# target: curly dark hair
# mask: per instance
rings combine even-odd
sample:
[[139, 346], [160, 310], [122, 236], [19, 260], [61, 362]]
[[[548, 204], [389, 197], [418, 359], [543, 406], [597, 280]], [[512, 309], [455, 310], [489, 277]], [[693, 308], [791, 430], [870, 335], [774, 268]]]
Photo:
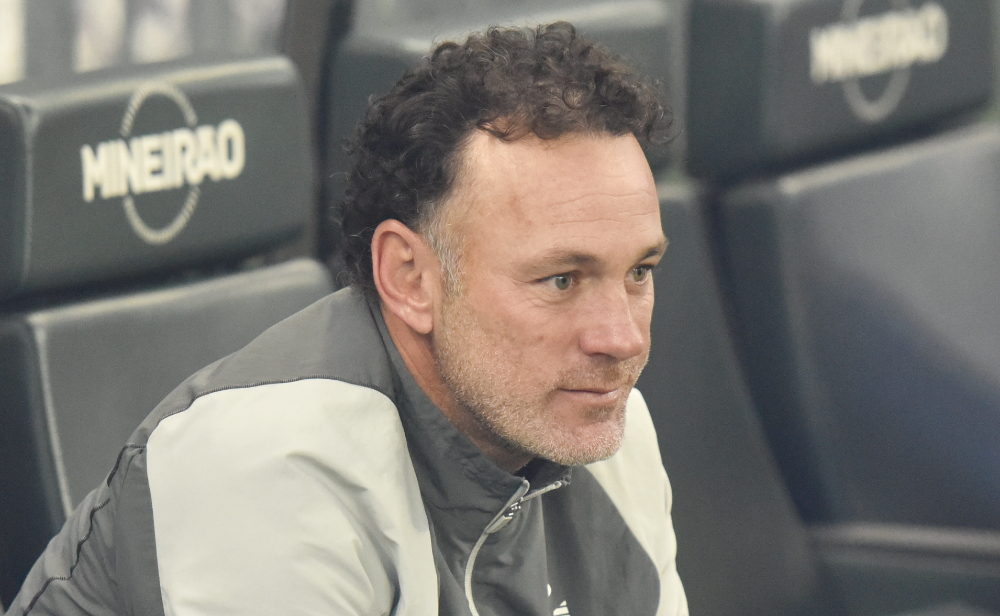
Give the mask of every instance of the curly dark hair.
[[347, 150], [355, 159], [348, 175], [341, 228], [341, 247], [351, 284], [362, 289], [372, 299], [377, 298], [372, 271], [371, 242], [375, 228], [384, 220], [396, 219], [421, 234], [451, 189], [459, 167], [458, 155], [463, 142], [476, 128], [508, 142], [532, 134], [547, 141], [572, 133], [623, 135], [631, 132], [645, 150], [662, 143], [671, 118], [658, 88], [606, 48], [578, 36], [572, 24], [559, 22], [534, 28], [493, 28], [470, 36], [464, 43], [446, 42], [438, 45], [419, 67], [405, 74], [387, 94], [370, 102], [369, 108]]

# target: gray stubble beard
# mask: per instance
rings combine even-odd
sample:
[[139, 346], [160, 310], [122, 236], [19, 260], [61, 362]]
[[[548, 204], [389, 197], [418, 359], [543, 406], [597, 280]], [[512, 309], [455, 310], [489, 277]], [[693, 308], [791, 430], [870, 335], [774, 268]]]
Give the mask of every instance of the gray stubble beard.
[[[570, 445], [566, 442], [574, 437], [553, 424], [541, 411], [545, 398], [538, 400], [519, 399], [515, 394], [525, 388], [521, 377], [508, 368], [515, 365], [480, 337], [470, 341], [468, 333], [483, 331], [465, 307], [460, 307], [461, 296], [451, 295], [445, 302], [441, 327], [432, 344], [436, 367], [443, 381], [464, 410], [510, 452], [542, 457], [568, 466], [587, 464], [611, 457], [620, 447], [624, 437], [628, 391], [616, 405], [595, 409], [594, 415], [613, 415], [614, 426], [598, 438]], [[573, 389], [575, 384], [582, 388], [596, 382], [633, 385], [649, 357], [647, 352], [641, 359], [595, 367], [588, 375], [581, 370], [565, 370], [545, 391], [552, 393], [561, 388]], [[464, 347], [466, 355], [454, 351]], [[475, 354], [481, 355], [478, 360], [471, 358]]]

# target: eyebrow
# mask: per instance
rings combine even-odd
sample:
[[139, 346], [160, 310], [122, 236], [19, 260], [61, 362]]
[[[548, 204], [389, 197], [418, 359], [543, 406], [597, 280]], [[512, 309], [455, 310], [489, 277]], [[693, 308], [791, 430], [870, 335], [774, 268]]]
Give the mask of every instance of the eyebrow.
[[590, 254], [570, 251], [556, 251], [546, 255], [541, 260], [547, 267], [587, 267], [596, 265], [599, 261], [595, 256]]
[[663, 237], [658, 244], [650, 248], [643, 256], [640, 261], [656, 256], [662, 256], [666, 252], [669, 242], [669, 238]]
[[[543, 256], [539, 261], [544, 262], [546, 267], [571, 267], [582, 268], [593, 267], [599, 263], [599, 259], [595, 256], [591, 254], [574, 251], [556, 250]], [[667, 249], [668, 243], [668, 239], [664, 237], [659, 243], [647, 249], [638, 260], [639, 261], [663, 255]]]

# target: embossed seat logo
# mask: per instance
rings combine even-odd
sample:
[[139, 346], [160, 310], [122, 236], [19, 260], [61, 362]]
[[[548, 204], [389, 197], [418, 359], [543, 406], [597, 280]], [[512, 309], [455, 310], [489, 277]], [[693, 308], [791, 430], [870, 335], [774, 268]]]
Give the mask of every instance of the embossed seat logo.
[[[188, 223], [198, 204], [201, 183], [207, 177], [215, 181], [233, 179], [239, 176], [245, 165], [245, 134], [240, 124], [234, 119], [227, 119], [216, 125], [198, 125], [198, 117], [187, 96], [178, 87], [162, 82], [150, 82], [139, 88], [130, 99], [119, 129], [120, 138], [103, 142], [94, 147], [83, 145], [80, 150], [82, 173], [82, 194], [85, 202], [91, 203], [98, 192], [103, 199], [121, 197], [125, 213], [131, 227], [142, 240], [153, 245], [165, 244], [175, 238]], [[181, 111], [186, 126], [156, 134], [132, 136], [135, 117], [145, 101], [154, 96], [162, 96], [174, 102]], [[177, 214], [169, 224], [154, 229], [144, 221], [136, 208], [135, 197], [140, 194], [181, 188], [188, 186], [187, 194]]]
[[[810, 33], [810, 77], [816, 85], [831, 82], [841, 83], [847, 103], [858, 118], [869, 123], [879, 122], [887, 117], [898, 107], [909, 83], [911, 67], [918, 64], [929, 64], [939, 61], [948, 50], [949, 26], [947, 13], [937, 2], [929, 1], [918, 9], [910, 6], [909, 0], [892, 0], [892, 10], [883, 14], [860, 18], [860, 10], [864, 0], [846, 0], [842, 10], [841, 22], [812, 29]], [[870, 98], [861, 90], [860, 79], [882, 74], [891, 74], [880, 96]]]

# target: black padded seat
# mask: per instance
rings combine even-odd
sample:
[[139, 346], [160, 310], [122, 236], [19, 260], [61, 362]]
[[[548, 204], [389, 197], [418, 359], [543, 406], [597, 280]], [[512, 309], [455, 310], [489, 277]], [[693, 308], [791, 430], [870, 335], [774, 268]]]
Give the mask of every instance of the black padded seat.
[[991, 125], [974, 127], [756, 183], [723, 194], [719, 206], [739, 334], [750, 386], [778, 458], [806, 519], [816, 522], [861, 522], [1000, 529], [1000, 301], [1000, 128]]
[[956, 603], [908, 612], [898, 616], [993, 616], [995, 615], [991, 612], [958, 602]]
[[842, 613], [835, 599], [829, 595], [805, 529], [786, 490], [759, 425], [731, 343], [706, 242], [707, 226], [703, 223], [695, 193], [682, 185], [665, 185], [660, 188], [662, 226], [670, 244], [654, 275], [656, 294], [652, 330], [652, 346], [649, 363], [637, 385], [647, 402], [657, 429], [661, 452], [674, 492], [673, 517], [678, 544], [677, 566], [688, 597], [690, 613], [702, 616], [817, 616]]
[[246, 345], [266, 328], [332, 291], [329, 272], [314, 260], [302, 259], [268, 267], [176, 286], [0, 317], [0, 488], [0, 598], [11, 600], [28, 570], [74, 506], [108, 474], [126, 438], [159, 401], [192, 372]]
[[688, 123], [689, 169], [694, 175], [716, 178], [782, 168], [834, 152], [856, 151], [917, 131], [926, 131], [931, 124], [987, 104], [993, 90], [994, 2], [959, 0], [695, 0], [691, 3]]
[[651, 411], [665, 465], [673, 487], [673, 518], [678, 544], [677, 566], [687, 593], [692, 616], [811, 616], [834, 615], [879, 616], [907, 611], [907, 616], [987, 616], [1000, 610], [1000, 536], [926, 528], [809, 528], [800, 518], [774, 460], [738, 361], [710, 252], [709, 227], [697, 194], [688, 186], [666, 183], [660, 186], [662, 223], [671, 244], [655, 273], [656, 301], [652, 325], [652, 346], [649, 363], [638, 383]]
[[305, 95], [293, 65], [286, 58], [270, 57], [213, 64], [175, 64], [126, 68], [69, 76], [60, 80], [32, 80], [0, 86], [0, 280], [0, 298], [143, 276], [209, 262], [234, 261], [284, 243], [301, 233], [311, 221], [313, 169]]

